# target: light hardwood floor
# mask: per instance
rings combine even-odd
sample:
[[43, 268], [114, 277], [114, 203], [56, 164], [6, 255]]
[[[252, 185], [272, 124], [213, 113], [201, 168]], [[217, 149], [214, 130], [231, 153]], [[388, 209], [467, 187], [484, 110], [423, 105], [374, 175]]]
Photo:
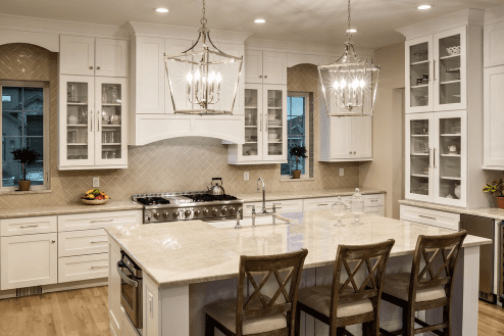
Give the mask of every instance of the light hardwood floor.
[[[20, 298], [0, 300], [0, 336], [110, 336], [108, 329], [109, 318], [107, 308], [108, 294], [107, 287], [97, 287], [88, 289], [45, 294]], [[504, 308], [479, 301], [479, 325], [478, 336], [504, 336]]]

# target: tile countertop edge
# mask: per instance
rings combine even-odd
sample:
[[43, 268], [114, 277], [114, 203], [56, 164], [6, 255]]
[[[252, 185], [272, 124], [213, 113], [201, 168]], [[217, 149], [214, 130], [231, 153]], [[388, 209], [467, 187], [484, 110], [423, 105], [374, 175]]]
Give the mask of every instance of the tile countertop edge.
[[504, 220], [504, 209], [494, 208], [480, 208], [470, 209], [460, 208], [452, 206], [443, 205], [432, 203], [419, 201], [405, 200], [399, 200], [399, 204], [429, 209], [454, 213], [471, 215], [494, 219], [499, 220]]
[[112, 201], [103, 205], [88, 205], [76, 203], [72, 204], [53, 206], [45, 206], [29, 207], [10, 209], [0, 209], [0, 219], [45, 216], [52, 216], [84, 213], [105, 212], [133, 210], [142, 210], [143, 206], [132, 201]]
[[[281, 200], [307, 199], [312, 198], [334, 197], [343, 196], [352, 196], [354, 192], [355, 188], [329, 189], [324, 189], [289, 192], [269, 192], [266, 187], [266, 201]], [[247, 194], [241, 194], [233, 195], [243, 200], [245, 203], [250, 202], [257, 202], [262, 201], [262, 193], [249, 193]], [[359, 188], [362, 195], [381, 194], [387, 194], [385, 190], [365, 188]]]

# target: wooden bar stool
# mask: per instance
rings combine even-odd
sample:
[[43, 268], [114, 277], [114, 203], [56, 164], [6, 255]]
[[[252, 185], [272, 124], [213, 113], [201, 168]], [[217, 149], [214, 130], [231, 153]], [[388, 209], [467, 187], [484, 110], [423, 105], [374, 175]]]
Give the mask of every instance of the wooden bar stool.
[[[383, 276], [390, 253], [395, 241], [389, 240], [384, 242], [376, 244], [356, 246], [339, 245], [333, 275], [333, 281], [332, 285], [314, 287], [301, 289], [299, 293], [298, 308], [296, 312], [296, 335], [300, 334], [300, 313], [303, 311], [328, 325], [330, 330], [329, 336], [344, 335], [353, 335], [344, 328], [354, 324], [363, 323], [363, 334], [379, 336], [379, 310]], [[356, 276], [361, 267], [369, 273], [358, 286]], [[343, 268], [348, 278], [342, 285], [340, 281]], [[349, 267], [352, 262], [357, 263], [353, 268]]]
[[[383, 300], [390, 302], [402, 308], [403, 329], [391, 332], [380, 328], [380, 332], [386, 336], [395, 335], [402, 335], [409, 336], [430, 331], [437, 335], [451, 336], [451, 302], [453, 277], [460, 248], [467, 234], [465, 230], [454, 234], [435, 236], [419, 236], [417, 242], [413, 260], [411, 273], [404, 273], [389, 275], [385, 277], [382, 296]], [[431, 309], [443, 306], [443, 319], [442, 324], [430, 325], [415, 317], [415, 312]], [[419, 324], [423, 328], [415, 329], [415, 323]], [[422, 262], [426, 265], [421, 269]]]
[[[237, 297], [220, 301], [207, 305], [204, 309], [206, 315], [205, 336], [213, 336], [215, 327], [228, 336], [234, 335], [239, 336], [245, 335], [264, 336], [294, 335], [293, 325], [299, 286], [301, 270], [308, 252], [305, 248], [297, 252], [266, 256], [241, 256], [238, 284]], [[269, 279], [275, 279], [278, 285], [278, 289], [271, 298], [261, 293], [261, 291]], [[244, 298], [244, 289], [249, 281], [255, 291], [248, 297]], [[263, 276], [262, 280], [256, 282], [254, 277]], [[290, 289], [286, 289], [290, 283]], [[288, 274], [282, 276], [283, 272]]]

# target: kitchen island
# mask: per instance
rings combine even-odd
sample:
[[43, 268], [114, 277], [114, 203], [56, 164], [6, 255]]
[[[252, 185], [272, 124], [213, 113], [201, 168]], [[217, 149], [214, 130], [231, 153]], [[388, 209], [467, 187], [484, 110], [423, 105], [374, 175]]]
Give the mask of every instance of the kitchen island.
[[[202, 336], [204, 328], [203, 306], [219, 299], [236, 296], [238, 268], [240, 255], [263, 255], [283, 253], [306, 248], [309, 252], [305, 261], [301, 287], [328, 284], [332, 282], [332, 270], [338, 244], [356, 245], [376, 243], [392, 238], [396, 240], [387, 269], [387, 274], [410, 270], [412, 257], [418, 236], [447, 234], [453, 231], [371, 215], [364, 216], [360, 226], [351, 225], [353, 217], [349, 215], [342, 220], [346, 227], [335, 227], [336, 218], [327, 210], [319, 210], [314, 212], [282, 214], [293, 219], [291, 224], [282, 224], [244, 228], [240, 230], [216, 228], [204, 222], [197, 221], [144, 225], [109, 227], [110, 262], [112, 266], [120, 259], [122, 250], [133, 259], [143, 271], [143, 336]], [[469, 235], [465, 240], [457, 269], [458, 274], [454, 286], [453, 311], [454, 335], [472, 336], [477, 334], [478, 300], [478, 273], [473, 271], [479, 269], [479, 246], [492, 241]], [[114, 267], [110, 267], [109, 286], [109, 303], [111, 319], [111, 330], [115, 335], [121, 327], [131, 328], [131, 324], [120, 308], [120, 283]], [[381, 325], [387, 328], [400, 327], [400, 312], [386, 304], [382, 304]], [[327, 335], [327, 328], [316, 320], [302, 316], [302, 335]], [[350, 329], [359, 336], [359, 328]]]

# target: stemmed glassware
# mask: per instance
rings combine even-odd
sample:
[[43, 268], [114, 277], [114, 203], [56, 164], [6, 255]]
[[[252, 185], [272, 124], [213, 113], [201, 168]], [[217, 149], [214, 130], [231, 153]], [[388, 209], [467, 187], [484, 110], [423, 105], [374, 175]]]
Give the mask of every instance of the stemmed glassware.
[[360, 192], [359, 188], [355, 188], [355, 192], [352, 196], [351, 201], [352, 213], [355, 215], [353, 224], [356, 225], [363, 225], [362, 221], [361, 220], [360, 215], [364, 214], [364, 199]]
[[338, 197], [337, 202], [332, 205], [331, 208], [333, 213], [338, 219], [336, 223], [333, 225], [336, 227], [344, 227], [346, 226], [342, 223], [342, 219], [346, 214], [348, 210], [348, 207], [342, 202], [341, 197]]

